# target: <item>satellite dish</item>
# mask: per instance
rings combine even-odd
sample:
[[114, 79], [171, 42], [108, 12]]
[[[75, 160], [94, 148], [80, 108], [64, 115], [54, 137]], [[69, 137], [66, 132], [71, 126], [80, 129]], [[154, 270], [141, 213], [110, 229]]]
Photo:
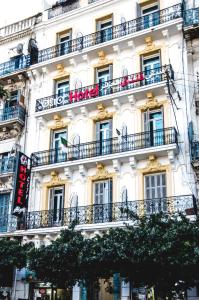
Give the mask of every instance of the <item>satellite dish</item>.
[[23, 52], [23, 44], [21, 43], [19, 43], [16, 48], [18, 54], [22, 54]]

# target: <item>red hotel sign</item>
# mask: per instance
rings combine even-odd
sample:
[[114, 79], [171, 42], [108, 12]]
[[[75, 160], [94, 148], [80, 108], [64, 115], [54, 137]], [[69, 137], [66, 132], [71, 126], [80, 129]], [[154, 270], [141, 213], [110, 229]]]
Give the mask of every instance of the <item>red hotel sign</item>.
[[69, 99], [70, 103], [79, 101], [84, 100], [91, 98], [97, 97], [99, 94], [99, 87], [97, 84], [94, 88], [90, 89], [85, 89], [85, 91], [76, 91], [72, 92], [72, 90], [69, 95]]
[[15, 187], [13, 197], [13, 215], [20, 216], [24, 213], [28, 207], [29, 190], [30, 184], [31, 165], [31, 161], [29, 157], [20, 152], [18, 152], [18, 156], [17, 160], [16, 169]]
[[[118, 91], [122, 90], [122, 88], [128, 86], [128, 85], [143, 81], [145, 78], [143, 73], [138, 73], [138, 74], [126, 76], [123, 77], [122, 80], [120, 78], [110, 81], [102, 83], [101, 85], [97, 84], [92, 88], [85, 88], [85, 90], [79, 91], [70, 91], [69, 96], [69, 102], [72, 103], [97, 97], [100, 95], [100, 91], [101, 91], [102, 95], [112, 94], [114, 90], [114, 89]], [[111, 93], [111, 88], [113, 89]]]

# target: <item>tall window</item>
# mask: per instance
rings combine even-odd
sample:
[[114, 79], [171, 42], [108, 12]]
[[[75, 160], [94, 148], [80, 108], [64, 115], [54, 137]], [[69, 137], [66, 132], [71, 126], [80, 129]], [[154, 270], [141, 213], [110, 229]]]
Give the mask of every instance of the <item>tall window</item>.
[[158, 213], [163, 211], [166, 212], [167, 210], [167, 201], [165, 197], [167, 196], [166, 185], [166, 173], [158, 173], [154, 174], [146, 175], [144, 176], [145, 194], [145, 202], [146, 212], [149, 213]]
[[96, 24], [97, 30], [97, 43], [102, 43], [108, 41], [112, 39], [112, 29], [113, 23], [112, 16], [106, 16], [108, 17], [97, 20]]
[[96, 122], [96, 131], [97, 149], [97, 154], [100, 155], [107, 154], [111, 153], [112, 147], [112, 119], [108, 119], [110, 120], [99, 121], [101, 122]]
[[95, 223], [98, 223], [111, 221], [112, 213], [112, 179], [106, 179], [108, 180], [103, 180], [97, 181], [93, 183], [93, 190], [94, 196], [93, 194], [94, 200], [94, 217]]
[[72, 34], [72, 30], [67, 30], [69, 31], [63, 32], [58, 34], [59, 53], [59, 55], [63, 55], [71, 52], [71, 46]]
[[4, 193], [6, 194], [0, 194], [0, 232], [3, 232], [7, 230], [8, 222], [8, 214], [9, 204], [10, 194], [8, 193]]
[[52, 162], [56, 163], [57, 162], [61, 162], [66, 161], [66, 150], [63, 145], [62, 140], [62, 138], [67, 141], [67, 130], [65, 129], [61, 130], [56, 130], [52, 131], [51, 149], [51, 154]]
[[69, 78], [68, 80], [64, 79], [66, 80], [57, 81], [56, 84], [56, 94], [59, 96], [63, 96], [67, 94], [68, 94], [70, 88], [69, 85]]
[[145, 142], [146, 142], [148, 146], [156, 146], [163, 145], [164, 143], [164, 132], [163, 127], [164, 129], [163, 114], [163, 109], [158, 109], [156, 110], [146, 110], [148, 111], [144, 112], [143, 118], [144, 116], [144, 124], [145, 138]]
[[161, 80], [161, 67], [160, 58], [160, 54], [158, 51], [157, 53], [145, 56], [146, 55], [142, 56], [142, 71], [144, 72], [145, 78], [145, 84], [150, 84], [158, 82], [162, 81]]
[[141, 7], [141, 14], [143, 18], [142, 17], [143, 25], [143, 29], [145, 29], [154, 26], [158, 25], [160, 23], [159, 6], [158, 2], [154, 2], [149, 5], [145, 5]]
[[57, 186], [59, 187], [50, 188], [49, 191], [49, 210], [51, 211], [51, 215], [53, 223], [59, 223], [62, 221], [64, 202], [64, 186]]
[[113, 77], [113, 66], [111, 65], [107, 65], [109, 66], [98, 68], [96, 68], [96, 80], [99, 85], [99, 95], [102, 96], [106, 95], [111, 93], [111, 81]]

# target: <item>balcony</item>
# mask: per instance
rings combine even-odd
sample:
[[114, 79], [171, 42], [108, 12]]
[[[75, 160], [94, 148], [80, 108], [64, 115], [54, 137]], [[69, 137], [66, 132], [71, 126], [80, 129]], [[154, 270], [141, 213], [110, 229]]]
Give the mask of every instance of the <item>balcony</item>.
[[[191, 38], [198, 38], [199, 36], [199, 32], [198, 34], [199, 28], [198, 30], [199, 22], [199, 6], [198, 8], [194, 8], [186, 10], [184, 13], [184, 26], [185, 38], [186, 38], [190, 37]], [[187, 37], [187, 34], [189, 36]]]
[[[103, 30], [68, 41], [64, 45], [64, 43], [53, 46], [39, 51], [38, 58], [36, 57], [34, 61], [38, 63], [44, 62], [54, 58], [59, 57], [71, 53], [81, 51], [90, 47], [105, 43], [110, 41], [116, 39], [159, 25], [163, 24], [168, 22], [182, 17], [182, 8], [180, 3], [176, 5], [172, 6], [154, 13], [148, 15], [150, 21], [146, 21], [145, 17], [140, 17], [136, 19], [122, 23], [107, 29]], [[11, 74], [17, 72], [27, 69], [31, 64], [29, 55], [24, 55], [15, 58], [11, 60], [0, 64], [0, 77], [6, 76]], [[77, 8], [79, 5], [79, 1], [76, 1], [70, 5], [72, 6], [63, 4], [55, 8], [51, 8], [48, 12], [48, 17], [52, 18], [65, 12]]]
[[73, 10], [79, 8], [79, 0], [67, 0], [65, 1], [57, 1], [57, 2], [53, 7], [48, 10], [48, 19], [52, 19], [52, 18], [56, 17], [65, 13]]
[[113, 138], [105, 140], [79, 144], [67, 147], [66, 153], [60, 149], [53, 149], [45, 151], [35, 152], [31, 155], [32, 162], [32, 166], [36, 167], [55, 164], [60, 163], [74, 161], [84, 159], [88, 159], [101, 156], [105, 156], [113, 154], [121, 153], [143, 149], [161, 146], [166, 145], [177, 144], [177, 133], [175, 128], [166, 128], [164, 129], [156, 130], [152, 132], [142, 132], [137, 134], [127, 135], [120, 138]]
[[23, 106], [19, 105], [16, 106], [5, 108], [2, 110], [0, 110], [0, 126], [5, 125], [8, 123], [15, 121], [17, 121], [22, 124], [24, 124], [25, 120], [25, 108]]
[[17, 72], [21, 71], [25, 69], [30, 66], [30, 59], [29, 55], [25, 56], [26, 55], [23, 55], [19, 56], [1, 64], [0, 65], [0, 77], [1, 77]]
[[[125, 22], [103, 30], [68, 41], [64, 43], [53, 46], [39, 51], [38, 60], [39, 63], [58, 57], [71, 53], [78, 51], [110, 41], [116, 39], [150, 28], [182, 17], [182, 8], [180, 3], [176, 5], [172, 6], [154, 13], [149, 14], [148, 19], [152, 21], [146, 21], [146, 18], [142, 17], [137, 18], [133, 20]], [[49, 13], [53, 17], [56, 11], [50, 10]], [[61, 14], [65, 8], [61, 7], [59, 9]], [[75, 1], [75, 3], [71, 5], [77, 5]]]
[[174, 78], [174, 74], [171, 64], [166, 66], [162, 66], [158, 68], [133, 74], [127, 76], [114, 79], [104, 82], [100, 84], [96, 84], [89, 86], [84, 87], [80, 89], [73, 90], [68, 92], [63, 95], [59, 95], [57, 94], [36, 100], [36, 106], [35, 111], [37, 112], [59, 107], [64, 106], [70, 105], [74, 103], [78, 103], [84, 101], [121, 92], [124, 91], [140, 88], [146, 86], [163, 82], [166, 78], [166, 71], [168, 71], [172, 79]]
[[[196, 198], [192, 195], [181, 195], [178, 196], [159, 198], [140, 200], [120, 202], [101, 204], [96, 204], [85, 206], [79, 206], [54, 210], [48, 210], [27, 212], [22, 223], [18, 225], [18, 229], [34, 229], [67, 226], [72, 222], [76, 221], [78, 225], [107, 223], [112, 222], [122, 222], [131, 220], [130, 212], [140, 215], [148, 215], [160, 213], [172, 214], [181, 213], [190, 217], [197, 215], [197, 203]], [[14, 228], [13, 224], [10, 228]]]
[[42, 15], [40, 12], [39, 14], [32, 16], [28, 18], [24, 19], [12, 24], [6, 26], [2, 28], [0, 28], [0, 37], [3, 38], [8, 37], [11, 35], [16, 34], [20, 32], [28, 30], [28, 29], [31, 30], [34, 26], [42, 21]]
[[15, 171], [16, 163], [16, 157], [11, 157], [9, 158], [8, 157], [0, 159], [0, 176], [3, 175], [9, 174], [14, 172]]

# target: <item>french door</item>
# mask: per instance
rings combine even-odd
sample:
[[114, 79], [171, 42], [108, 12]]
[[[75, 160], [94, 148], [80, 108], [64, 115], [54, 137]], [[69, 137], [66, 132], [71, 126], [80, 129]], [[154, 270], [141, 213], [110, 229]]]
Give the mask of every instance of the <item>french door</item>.
[[163, 115], [163, 110], [161, 109], [157, 110], [148, 110], [145, 112], [144, 113], [144, 129], [145, 133], [144, 138], [144, 142], [146, 147], [157, 146], [163, 145], [165, 140], [164, 130]]
[[142, 69], [144, 73], [145, 77], [145, 84], [151, 84], [156, 83], [161, 81], [161, 73], [160, 58], [160, 54], [158, 53], [154, 54], [156, 55], [147, 56], [143, 56], [142, 59]]
[[53, 224], [60, 224], [63, 218], [64, 197], [64, 187], [62, 186], [59, 187], [51, 188], [49, 192], [50, 192], [50, 201], [49, 206], [51, 213], [50, 217]]
[[4, 194], [0, 194], [0, 232], [5, 232], [7, 230], [8, 222], [8, 214], [9, 204], [10, 194], [8, 193]]
[[166, 173], [156, 173], [158, 174], [154, 174], [146, 175], [144, 176], [145, 192], [145, 205], [146, 213], [149, 214], [155, 213], [166, 212], [167, 211], [166, 186]]
[[142, 11], [143, 28], [144, 29], [154, 26], [157, 26], [160, 22], [159, 7], [157, 2], [156, 4], [145, 6], [143, 7], [141, 13]]
[[99, 86], [99, 95], [102, 96], [107, 95], [111, 93], [111, 89], [112, 71], [112, 65], [106, 66], [108, 67], [96, 69], [96, 79]]
[[112, 151], [112, 120], [104, 120], [106, 121], [101, 121], [96, 123], [96, 137], [97, 141], [96, 145], [97, 149], [96, 148], [97, 155], [101, 155], [110, 154]]
[[68, 32], [68, 33], [60, 35], [59, 37], [58, 35], [59, 50], [59, 54], [60, 56], [71, 52], [71, 46], [72, 32]]
[[104, 20], [102, 20], [98, 21], [97, 24], [97, 29], [98, 35], [97, 33], [98, 38], [97, 39], [97, 43], [102, 43], [108, 41], [112, 39], [112, 24], [113, 26], [112, 18]]
[[97, 223], [110, 222], [112, 219], [112, 179], [107, 179], [109, 180], [102, 180], [94, 182], [94, 222]]
[[63, 149], [63, 145], [61, 139], [67, 140], [67, 131], [65, 130], [57, 130], [52, 132], [52, 151], [50, 155], [51, 157], [52, 162], [56, 163], [66, 161], [67, 157], [66, 150]]

